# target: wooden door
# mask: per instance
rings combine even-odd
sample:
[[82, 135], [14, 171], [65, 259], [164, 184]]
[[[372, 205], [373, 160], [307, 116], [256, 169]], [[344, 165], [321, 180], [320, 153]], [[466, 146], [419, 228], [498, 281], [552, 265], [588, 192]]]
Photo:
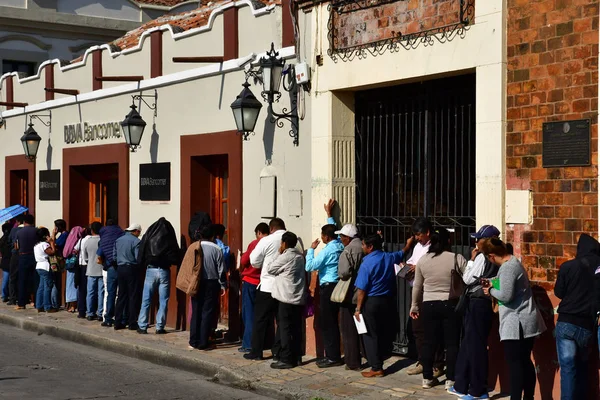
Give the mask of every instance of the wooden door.
[[106, 223], [107, 213], [107, 186], [105, 182], [89, 182], [89, 221], [96, 221], [100, 222], [104, 225]]

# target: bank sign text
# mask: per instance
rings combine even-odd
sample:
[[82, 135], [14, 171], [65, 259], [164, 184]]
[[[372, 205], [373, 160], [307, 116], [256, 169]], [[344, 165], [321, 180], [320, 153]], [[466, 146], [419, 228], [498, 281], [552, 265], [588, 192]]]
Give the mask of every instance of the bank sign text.
[[115, 138], [121, 138], [121, 125], [117, 122], [113, 122], [98, 124], [91, 124], [87, 122], [72, 124], [64, 126], [64, 140], [66, 144], [70, 144]]

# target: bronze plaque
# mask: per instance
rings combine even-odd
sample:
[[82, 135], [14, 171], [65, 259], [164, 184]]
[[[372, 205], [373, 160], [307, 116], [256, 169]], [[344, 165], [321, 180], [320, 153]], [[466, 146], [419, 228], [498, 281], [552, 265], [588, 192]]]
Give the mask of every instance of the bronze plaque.
[[542, 156], [543, 167], [589, 166], [591, 163], [591, 142], [590, 119], [584, 119], [578, 120], [543, 123]]

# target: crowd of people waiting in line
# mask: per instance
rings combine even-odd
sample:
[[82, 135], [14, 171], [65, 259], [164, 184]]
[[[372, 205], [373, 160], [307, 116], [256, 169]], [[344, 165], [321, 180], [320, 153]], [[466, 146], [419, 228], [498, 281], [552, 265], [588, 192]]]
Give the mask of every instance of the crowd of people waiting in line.
[[[535, 398], [536, 371], [530, 357], [536, 338], [547, 330], [532, 291], [526, 270], [512, 253], [512, 248], [499, 239], [501, 231], [489, 224], [471, 235], [476, 242], [469, 261], [452, 251], [450, 233], [443, 227], [434, 228], [427, 218], [417, 218], [403, 250], [386, 253], [381, 233], [360, 236], [357, 227], [348, 223], [339, 230], [331, 214], [336, 201], [326, 203], [327, 223], [321, 230], [321, 235], [305, 253], [296, 235], [286, 230], [285, 222], [278, 218], [255, 226], [255, 238], [240, 259], [243, 333], [239, 350], [248, 360], [262, 360], [264, 350], [271, 348], [274, 369], [294, 368], [302, 362], [303, 324], [312, 307], [308, 282], [311, 272], [318, 271], [319, 327], [323, 340], [325, 357], [316, 361], [319, 368], [341, 366], [361, 373], [366, 379], [385, 376], [383, 362], [391, 356], [398, 320], [396, 305], [397, 276], [407, 280], [412, 287], [411, 326], [418, 353], [418, 363], [407, 373], [423, 376], [422, 388], [428, 389], [439, 384], [438, 378], [445, 374], [445, 390], [463, 399], [488, 399], [488, 339], [495, 313], [499, 314], [499, 331], [510, 375], [510, 400]], [[172, 225], [163, 217], [150, 226], [140, 241], [141, 225], [132, 223], [124, 232], [113, 220], [67, 230], [64, 220], [56, 220], [52, 233], [45, 227], [35, 227], [33, 216], [27, 214], [1, 226], [4, 235], [0, 241], [3, 275], [2, 300], [22, 311], [30, 301], [31, 293], [38, 312], [56, 312], [60, 306], [62, 269], [67, 271], [65, 294], [66, 309], [89, 321], [101, 320], [102, 326], [147, 333], [151, 298], [158, 290], [159, 304], [155, 326], [157, 334], [164, 334], [170, 289], [170, 267], [180, 265], [176, 286], [191, 296], [192, 308], [189, 345], [191, 349], [208, 350], [216, 348], [213, 339], [218, 318], [219, 298], [226, 293], [228, 269], [233, 262], [229, 249], [223, 242], [225, 226], [212, 224], [208, 216], [200, 212], [201, 220], [190, 232], [193, 240], [183, 257]], [[560, 367], [562, 399], [586, 399], [587, 362], [600, 311], [600, 243], [587, 234], [580, 234], [576, 258], [561, 265], [554, 294], [561, 300], [555, 334]], [[367, 331], [360, 334], [357, 327], [363, 322]], [[362, 356], [371, 368], [363, 372]], [[322, 241], [324, 248], [314, 253]]]

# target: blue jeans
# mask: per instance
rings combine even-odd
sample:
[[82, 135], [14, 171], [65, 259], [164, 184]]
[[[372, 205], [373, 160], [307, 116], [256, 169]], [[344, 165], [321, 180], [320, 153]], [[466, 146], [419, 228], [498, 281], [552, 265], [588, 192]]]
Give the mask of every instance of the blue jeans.
[[36, 271], [40, 278], [40, 281], [37, 289], [36, 300], [36, 305], [37, 309], [43, 309], [48, 312], [52, 307], [51, 296], [52, 288], [54, 285], [52, 274], [48, 271], [37, 269]]
[[159, 306], [156, 318], [156, 325], [155, 327], [157, 331], [165, 328], [166, 323], [168, 302], [170, 293], [170, 270], [161, 268], [151, 268], [150, 265], [147, 269], [146, 274], [143, 291], [142, 303], [138, 320], [138, 324], [139, 328], [144, 330], [148, 328], [148, 319], [149, 311], [153, 294], [154, 294], [158, 288], [159, 297]]
[[3, 269], [2, 276], [2, 294], [1, 296], [3, 300], [8, 300], [9, 296], [9, 285], [10, 273], [8, 267], [5, 269]]
[[87, 312], [87, 316], [95, 316], [102, 317], [103, 312], [104, 294], [104, 284], [102, 276], [97, 277], [87, 276], [87, 294], [86, 298]]
[[104, 322], [114, 323], [115, 308], [115, 304], [117, 292], [117, 279], [118, 275], [116, 269], [113, 267], [109, 267], [107, 271], [107, 281], [105, 289], [107, 293], [107, 299], [105, 311], [104, 316]]
[[244, 281], [242, 284], [242, 318], [244, 326], [244, 331], [242, 341], [242, 348], [250, 350], [252, 349], [252, 333], [254, 318], [254, 308], [257, 286]]
[[561, 400], [581, 399], [585, 398], [586, 389], [587, 365], [589, 354], [588, 344], [593, 334], [591, 331], [569, 323], [559, 321], [556, 326], [555, 332], [561, 379]]

